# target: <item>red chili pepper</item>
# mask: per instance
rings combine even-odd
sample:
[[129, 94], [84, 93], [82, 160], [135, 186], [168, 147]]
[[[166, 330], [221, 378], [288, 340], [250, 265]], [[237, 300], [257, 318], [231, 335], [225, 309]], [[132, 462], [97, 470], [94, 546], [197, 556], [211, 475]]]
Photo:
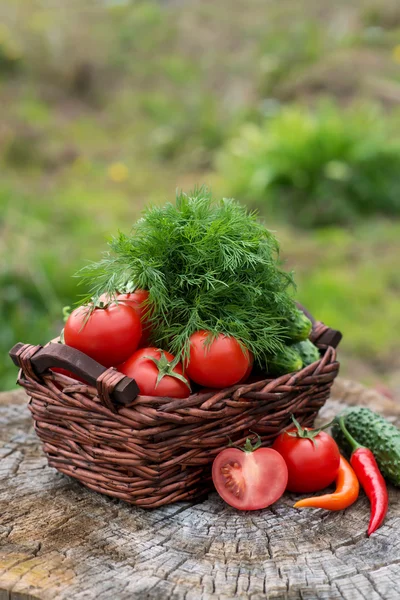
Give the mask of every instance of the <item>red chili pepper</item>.
[[371, 515], [368, 530], [368, 536], [378, 529], [384, 520], [388, 507], [388, 494], [386, 484], [377, 464], [376, 460], [372, 452], [367, 448], [359, 444], [350, 434], [345, 426], [343, 417], [339, 417], [339, 423], [343, 433], [353, 449], [350, 462], [364, 490], [370, 501], [371, 507]]

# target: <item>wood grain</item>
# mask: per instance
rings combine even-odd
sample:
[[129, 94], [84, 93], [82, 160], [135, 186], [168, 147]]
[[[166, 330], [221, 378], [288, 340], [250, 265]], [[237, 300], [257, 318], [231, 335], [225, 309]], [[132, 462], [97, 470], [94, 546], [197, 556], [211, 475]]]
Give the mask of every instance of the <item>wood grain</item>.
[[[190, 600], [229, 599], [258, 600], [267, 598], [302, 599], [390, 600], [399, 598], [400, 564], [400, 491], [390, 488], [390, 509], [384, 526], [369, 539], [365, 535], [369, 514], [368, 502], [363, 494], [354, 506], [343, 512], [331, 513], [321, 510], [298, 511], [292, 508], [296, 496], [287, 494], [269, 510], [240, 513], [228, 507], [214, 494], [199, 503], [179, 503], [151, 511], [145, 511], [88, 491], [79, 484], [48, 467], [33, 429], [23, 390], [0, 395], [0, 600], [110, 600]], [[400, 407], [355, 383], [340, 380], [335, 384], [333, 397], [324, 408], [320, 417], [323, 422], [347, 404], [364, 404], [387, 415], [395, 422], [400, 423]]]

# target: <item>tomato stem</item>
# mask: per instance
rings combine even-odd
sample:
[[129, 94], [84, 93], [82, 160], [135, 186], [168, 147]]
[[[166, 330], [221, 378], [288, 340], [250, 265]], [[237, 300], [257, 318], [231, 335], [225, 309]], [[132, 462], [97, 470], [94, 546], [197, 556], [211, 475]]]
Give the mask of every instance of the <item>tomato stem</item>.
[[93, 304], [94, 308], [101, 309], [105, 310], [106, 309], [109, 307], [112, 302], [112, 300], [111, 298], [106, 301], [102, 300], [93, 301]]
[[159, 359], [149, 356], [145, 356], [144, 358], [152, 361], [156, 365], [158, 372], [155, 388], [157, 388], [163, 377], [168, 376], [173, 377], [179, 380], [185, 384], [191, 392], [191, 388], [188, 380], [184, 376], [179, 374], [174, 371], [174, 369], [177, 365], [179, 361], [179, 357], [175, 357], [173, 361], [169, 362], [166, 356], [164, 351], [161, 350]]
[[138, 287], [133, 281], [130, 280], [126, 282], [127, 283], [123, 286], [122, 287], [123, 293], [130, 294], [132, 293], [133, 294]]
[[258, 433], [254, 432], [250, 429], [249, 432], [255, 434], [253, 435], [257, 436], [257, 440], [253, 445], [252, 443], [250, 439], [251, 438], [246, 438], [246, 440], [244, 446], [241, 446], [234, 444], [231, 440], [229, 446], [237, 448], [245, 452], [249, 453], [253, 452], [258, 449], [262, 445], [262, 441], [260, 436]]
[[297, 432], [287, 432], [287, 435], [294, 437], [298, 437], [304, 439], [308, 439], [313, 442], [316, 447], [318, 441], [315, 439], [321, 431], [331, 426], [333, 421], [331, 421], [319, 428], [309, 430], [302, 427], [292, 413], [291, 418], [296, 428]]

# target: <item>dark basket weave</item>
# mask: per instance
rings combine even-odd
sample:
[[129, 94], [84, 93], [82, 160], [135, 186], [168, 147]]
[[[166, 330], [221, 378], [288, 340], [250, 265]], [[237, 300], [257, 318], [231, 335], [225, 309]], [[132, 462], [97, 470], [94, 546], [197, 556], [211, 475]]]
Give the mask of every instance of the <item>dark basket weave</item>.
[[[92, 490], [147, 508], [152, 508], [181, 500], [188, 500], [205, 494], [211, 487], [210, 471], [213, 458], [231, 441], [242, 444], [250, 431], [259, 433], [264, 446], [270, 446], [281, 430], [290, 424], [293, 413], [303, 425], [312, 425], [317, 413], [329, 396], [331, 385], [339, 370], [335, 349], [342, 335], [320, 323], [315, 322], [311, 338], [321, 350], [321, 359], [298, 372], [273, 379], [266, 379], [217, 391], [198, 392], [185, 399], [160, 398], [138, 395], [137, 383], [112, 369], [106, 369], [82, 353], [61, 344], [51, 343], [45, 347], [17, 344], [10, 353], [12, 360], [21, 368], [18, 381], [30, 397], [29, 407], [33, 417], [36, 432], [41, 441], [50, 466], [65, 474], [75, 478]], [[51, 372], [48, 367], [66, 368], [94, 386], [79, 383], [65, 375]]]

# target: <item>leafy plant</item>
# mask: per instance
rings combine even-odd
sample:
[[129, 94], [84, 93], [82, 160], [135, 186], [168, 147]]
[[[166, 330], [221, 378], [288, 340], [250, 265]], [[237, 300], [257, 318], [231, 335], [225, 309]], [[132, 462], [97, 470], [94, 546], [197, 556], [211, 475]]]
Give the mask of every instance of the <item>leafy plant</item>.
[[89, 283], [90, 295], [83, 301], [88, 302], [93, 295], [97, 299], [102, 293], [113, 294], [126, 288], [127, 283], [149, 291], [151, 306], [149, 318], [155, 326], [154, 343], [178, 356], [187, 353], [189, 336], [197, 330], [205, 329], [216, 335], [222, 333], [235, 337], [253, 352], [261, 362], [267, 355], [283, 348], [288, 320], [295, 310], [294, 302], [288, 290], [293, 283], [291, 275], [281, 270], [278, 258], [278, 244], [276, 238], [257, 220], [256, 216], [232, 200], [213, 201], [210, 193], [203, 187], [188, 195], [182, 193], [177, 196], [176, 203], [147, 209], [134, 226], [130, 235], [121, 233], [110, 242], [111, 249], [100, 262], [88, 265], [79, 274], [83, 282]]
[[232, 194], [260, 206], [267, 206], [269, 211], [284, 216], [294, 224], [305, 227], [350, 223], [358, 218], [378, 214], [391, 215], [400, 214], [400, 138], [392, 139], [390, 125], [375, 106], [357, 106], [344, 110], [330, 103], [322, 103], [314, 112], [309, 109], [298, 107], [284, 108], [258, 126], [253, 124], [244, 126], [236, 137], [229, 141], [219, 159], [220, 169]]

